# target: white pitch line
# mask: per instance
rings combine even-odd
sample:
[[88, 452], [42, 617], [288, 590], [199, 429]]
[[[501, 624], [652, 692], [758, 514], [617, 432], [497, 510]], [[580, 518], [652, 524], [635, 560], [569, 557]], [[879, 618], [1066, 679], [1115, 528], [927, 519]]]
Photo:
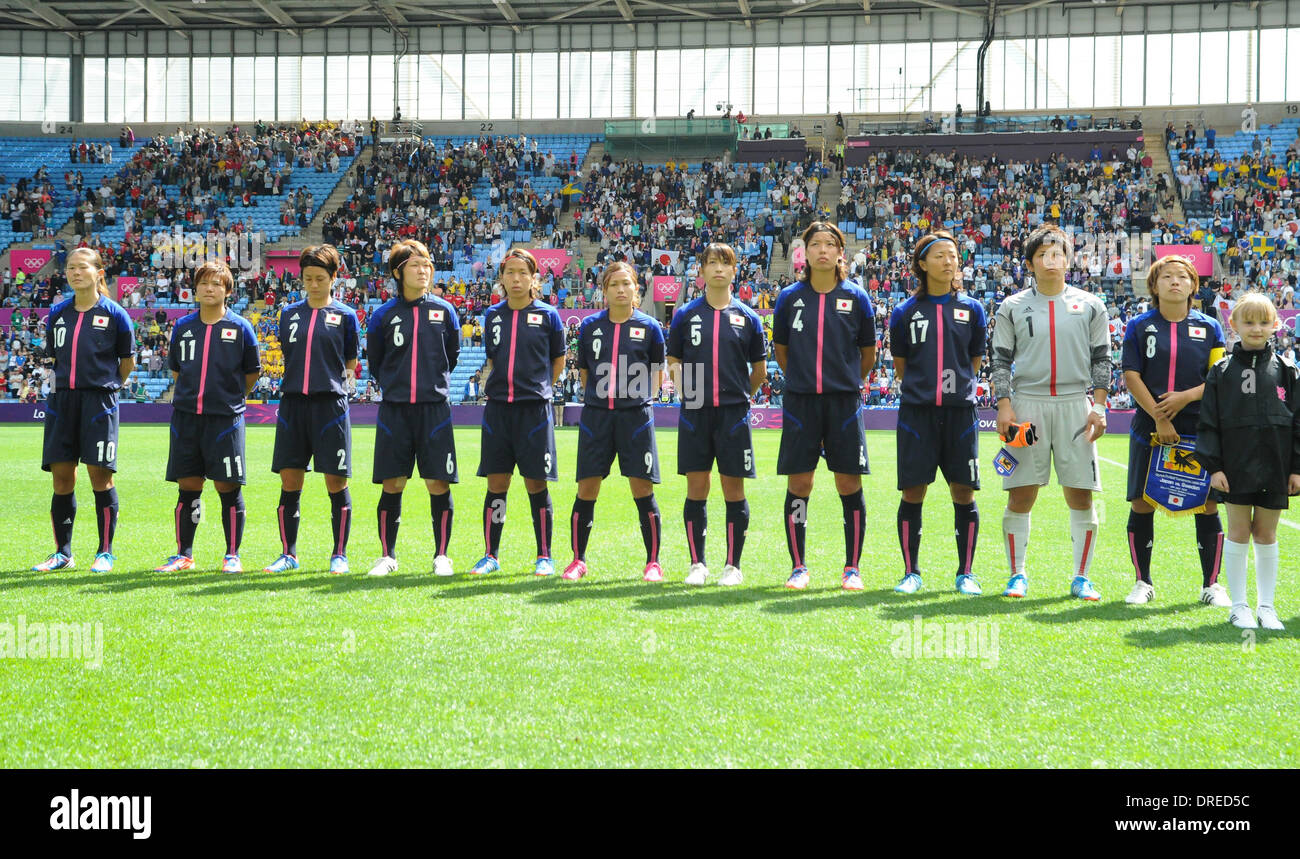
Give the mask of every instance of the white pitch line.
[[[1300, 523], [1293, 522], [1284, 518], [1280, 518], [1279, 523], [1296, 530], [1300, 530]], [[1127, 468], [1127, 466], [1108, 458], [1099, 456], [1098, 459], [1109, 464], [1122, 468]]]

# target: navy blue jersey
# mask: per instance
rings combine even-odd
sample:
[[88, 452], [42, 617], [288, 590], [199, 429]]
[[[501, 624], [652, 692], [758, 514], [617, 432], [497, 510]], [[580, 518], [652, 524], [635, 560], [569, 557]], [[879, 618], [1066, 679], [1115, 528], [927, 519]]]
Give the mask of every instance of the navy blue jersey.
[[806, 283], [800, 282], [783, 289], [778, 297], [774, 312], [773, 342], [788, 347], [786, 374], [788, 393], [852, 393], [860, 391], [862, 383], [860, 348], [876, 346], [874, 310], [871, 300], [861, 288], [852, 282], [841, 282], [829, 293], [819, 293]]
[[588, 372], [583, 402], [588, 406], [607, 409], [638, 407], [648, 404], [657, 391], [657, 376], [662, 370], [666, 358], [663, 331], [653, 318], [635, 309], [629, 321], [617, 324], [611, 321], [607, 310], [584, 319], [580, 327], [578, 367]]
[[517, 402], [548, 401], [552, 398], [552, 362], [566, 353], [565, 330], [558, 312], [553, 306], [536, 301], [521, 310], [514, 310], [504, 301], [490, 307], [485, 313], [483, 326], [487, 358], [493, 362], [493, 367], [484, 389], [487, 399], [506, 403]]
[[726, 308], [716, 311], [703, 296], [679, 308], [674, 315], [667, 343], [667, 354], [683, 362], [681, 401], [686, 408], [748, 404], [751, 394], [749, 381], [751, 364], [764, 361], [766, 356], [766, 340], [761, 319], [751, 308], [734, 298]]
[[367, 336], [367, 357], [370, 373], [381, 385], [384, 401], [396, 403], [443, 402], [447, 400], [451, 372], [457, 365], [460, 346], [459, 320], [454, 307], [443, 299], [427, 294], [415, 302], [409, 302], [398, 296], [381, 305], [370, 317]]
[[305, 300], [285, 307], [280, 313], [278, 335], [284, 357], [284, 372], [282, 391], [284, 395], [306, 395], [324, 393], [346, 396], [348, 392], [345, 382], [346, 363], [359, 357], [359, 322], [353, 309], [335, 299], [323, 308], [312, 309]]
[[[1191, 389], [1204, 382], [1211, 364], [1210, 358], [1212, 350], [1225, 348], [1224, 333], [1218, 321], [1192, 309], [1182, 322], [1170, 322], [1161, 315], [1157, 307], [1129, 321], [1124, 335], [1121, 370], [1138, 372], [1156, 402], [1163, 393]], [[1192, 401], [1173, 420], [1173, 426], [1180, 435], [1195, 435], [1200, 408], [1200, 401]], [[1155, 431], [1155, 419], [1139, 407], [1134, 415], [1133, 432], [1147, 434]]]
[[173, 332], [169, 357], [169, 368], [178, 374], [173, 399], [174, 409], [197, 414], [222, 415], [242, 414], [245, 410], [246, 375], [260, 371], [258, 344], [254, 330], [248, 321], [227, 308], [221, 320], [211, 325], [204, 324], [197, 311], [178, 320]]
[[908, 405], [967, 406], [976, 404], [976, 382], [972, 360], [985, 355], [987, 335], [985, 310], [977, 301], [959, 293], [936, 297], [926, 294], [909, 298], [894, 309], [889, 321], [890, 347], [893, 357], [904, 359], [905, 363], [901, 392], [901, 402]]
[[132, 322], [126, 311], [114, 301], [101, 295], [93, 307], [85, 312], [75, 310], [75, 298], [62, 301], [51, 308], [47, 321], [47, 339], [46, 354], [55, 360], [55, 389], [102, 389], [114, 391], [120, 390], [119, 361], [133, 354], [134, 344]]

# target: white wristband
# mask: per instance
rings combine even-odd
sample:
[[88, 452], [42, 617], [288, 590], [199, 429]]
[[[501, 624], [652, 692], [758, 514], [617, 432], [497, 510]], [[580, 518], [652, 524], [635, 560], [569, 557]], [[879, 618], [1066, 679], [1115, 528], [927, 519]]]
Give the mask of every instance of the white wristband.
[[1094, 403], [1091, 407], [1091, 411], [1099, 417], [1105, 419], [1107, 415], [1107, 410], [1105, 404]]

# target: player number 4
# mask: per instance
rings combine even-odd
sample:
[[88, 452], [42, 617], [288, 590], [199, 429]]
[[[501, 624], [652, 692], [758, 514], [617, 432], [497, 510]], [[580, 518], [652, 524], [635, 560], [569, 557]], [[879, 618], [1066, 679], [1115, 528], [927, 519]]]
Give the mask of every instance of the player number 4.
[[803, 308], [799, 308], [796, 312], [793, 320], [791, 324], [791, 330], [802, 332], [804, 328], [802, 317]]

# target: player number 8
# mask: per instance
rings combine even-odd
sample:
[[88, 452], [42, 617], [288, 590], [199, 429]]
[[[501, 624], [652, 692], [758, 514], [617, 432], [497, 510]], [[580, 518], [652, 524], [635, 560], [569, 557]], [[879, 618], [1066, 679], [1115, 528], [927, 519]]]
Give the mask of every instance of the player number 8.
[[1147, 358], [1153, 358], [1155, 355], [1157, 347], [1157, 342], [1156, 337], [1152, 336], [1147, 338], [1147, 345], [1145, 354]]

